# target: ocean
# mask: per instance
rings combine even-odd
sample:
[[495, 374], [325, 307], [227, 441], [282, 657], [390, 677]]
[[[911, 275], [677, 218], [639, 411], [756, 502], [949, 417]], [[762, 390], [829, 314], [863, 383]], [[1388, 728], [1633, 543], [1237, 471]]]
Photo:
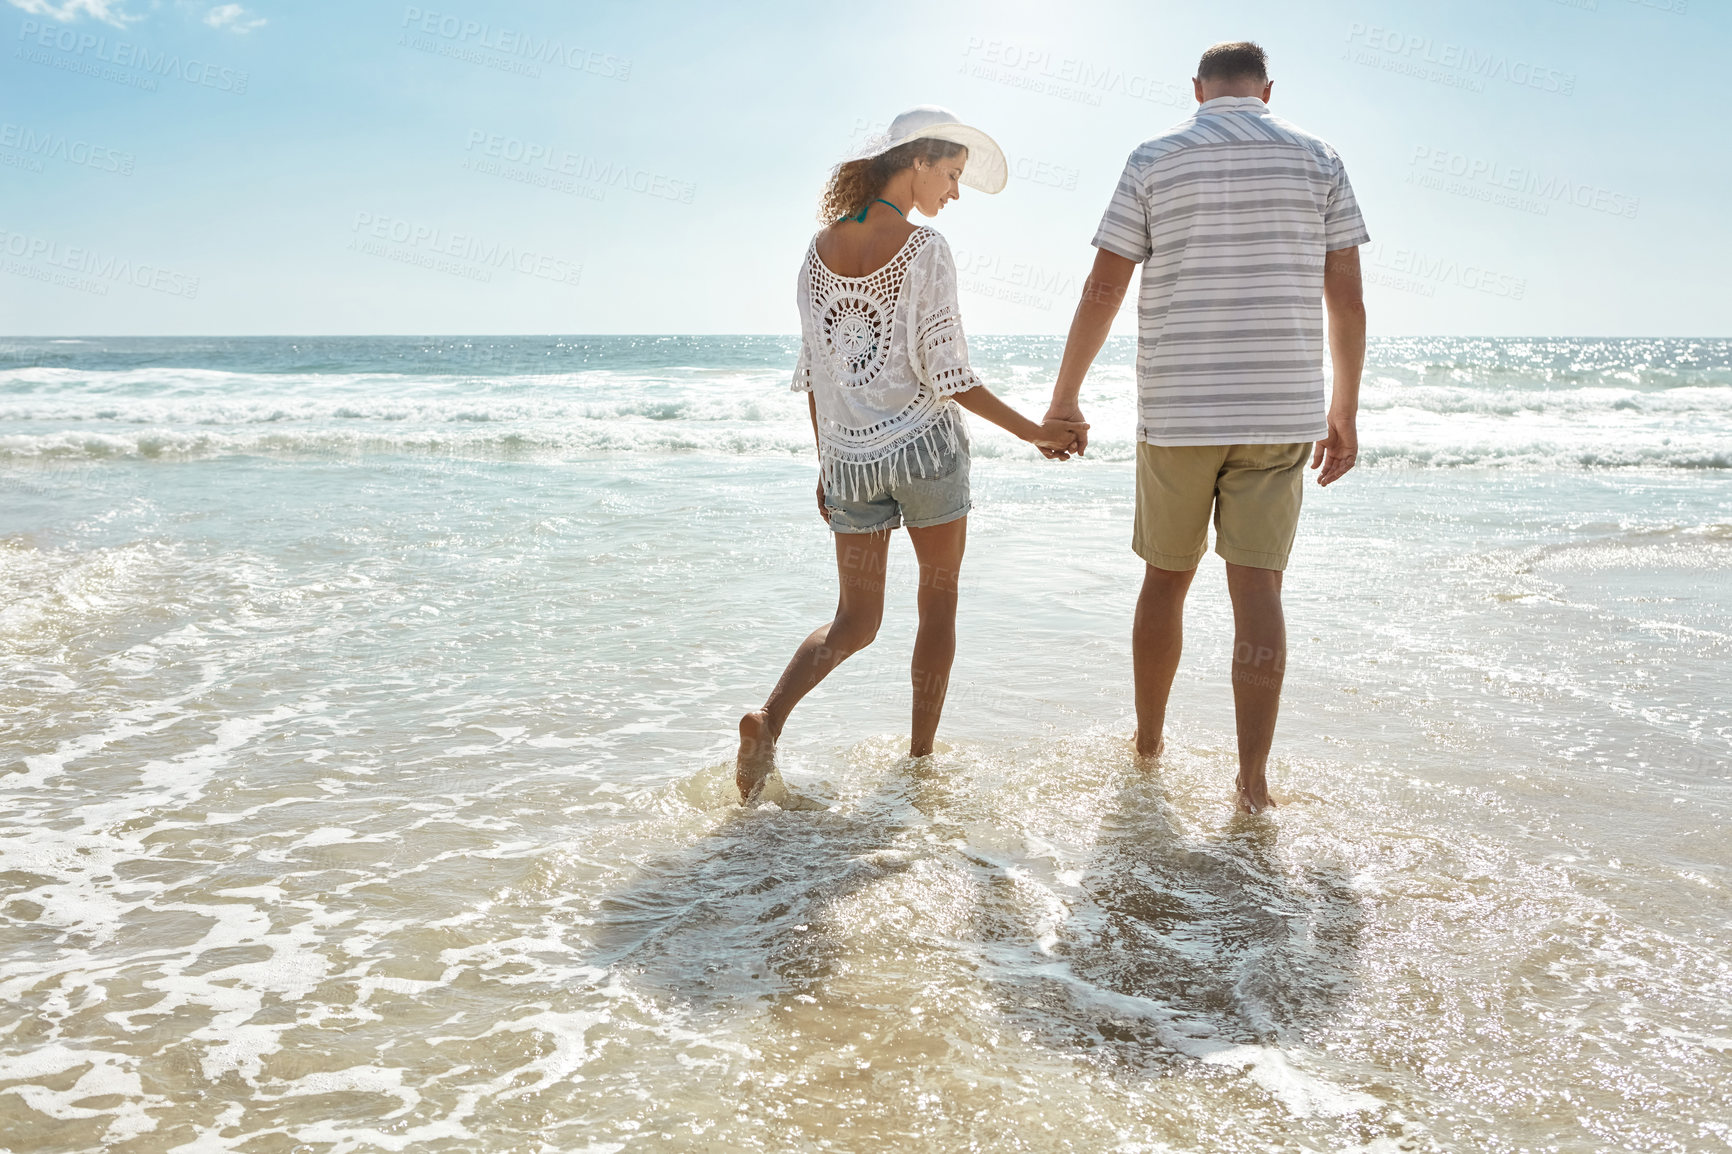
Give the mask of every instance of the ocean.
[[[893, 544], [885, 628], [792, 715], [781, 771], [801, 806], [742, 809], [731, 784], [735, 726], [835, 602], [831, 541], [812, 504], [815, 464], [803, 401], [786, 389], [796, 342], [774, 337], [0, 339], [0, 1147], [34, 1151], [958, 1151], [1696, 1151], [1732, 1147], [1732, 847], [1732, 340], [1391, 338], [1372, 342], [1360, 423], [1361, 466], [1326, 491], [1310, 484], [1285, 594], [1291, 650], [1266, 816], [1235, 815], [1230, 616], [1219, 558], [1207, 557], [1192, 593], [1164, 763], [1150, 770], [1132, 758], [1129, 629], [1142, 564], [1129, 552], [1134, 458], [1130, 343], [1110, 342], [1084, 394], [1089, 456], [1055, 463], [976, 419], [974, 489], [953, 686], [933, 758], [904, 757], [916, 572], [905, 540]], [[1038, 416], [1059, 361], [1061, 339], [977, 337], [974, 363], [999, 394]]]

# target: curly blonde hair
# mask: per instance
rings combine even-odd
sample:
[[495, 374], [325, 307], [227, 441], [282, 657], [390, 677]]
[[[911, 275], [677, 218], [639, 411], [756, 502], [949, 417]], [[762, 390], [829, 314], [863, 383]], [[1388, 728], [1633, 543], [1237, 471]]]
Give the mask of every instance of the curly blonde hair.
[[920, 138], [895, 147], [876, 157], [843, 163], [833, 171], [821, 197], [819, 220], [827, 224], [857, 214], [877, 197], [891, 178], [902, 170], [912, 167], [917, 159], [932, 163], [967, 152], [965, 146], [951, 142], [929, 138]]

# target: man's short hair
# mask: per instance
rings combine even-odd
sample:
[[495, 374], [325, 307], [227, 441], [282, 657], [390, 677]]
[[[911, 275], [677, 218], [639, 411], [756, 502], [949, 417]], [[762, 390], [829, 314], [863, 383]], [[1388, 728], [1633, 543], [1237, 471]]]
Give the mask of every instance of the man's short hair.
[[1266, 53], [1257, 43], [1247, 41], [1217, 43], [1203, 52], [1196, 75], [1198, 80], [1219, 80], [1223, 81], [1248, 80], [1268, 81]]

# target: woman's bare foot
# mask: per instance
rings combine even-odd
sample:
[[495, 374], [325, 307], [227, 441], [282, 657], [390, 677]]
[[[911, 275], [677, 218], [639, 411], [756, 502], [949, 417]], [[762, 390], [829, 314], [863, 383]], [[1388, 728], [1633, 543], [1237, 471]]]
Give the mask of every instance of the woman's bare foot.
[[1256, 814], [1268, 809], [1274, 808], [1275, 804], [1269, 795], [1265, 778], [1261, 773], [1254, 775], [1254, 779], [1248, 782], [1246, 773], [1242, 769], [1235, 781], [1237, 798], [1236, 802], [1239, 813]]
[[736, 761], [736, 783], [741, 795], [742, 802], [749, 804], [763, 787], [765, 781], [775, 769], [776, 734], [772, 728], [766, 711], [761, 709], [743, 715], [739, 723], [740, 743]]

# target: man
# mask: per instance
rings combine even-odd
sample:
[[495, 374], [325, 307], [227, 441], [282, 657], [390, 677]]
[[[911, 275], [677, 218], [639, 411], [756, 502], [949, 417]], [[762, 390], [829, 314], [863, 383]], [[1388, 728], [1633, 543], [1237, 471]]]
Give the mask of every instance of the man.
[[[1340, 159], [1328, 144], [1269, 113], [1270, 84], [1263, 50], [1251, 42], [1217, 43], [1203, 54], [1193, 86], [1200, 106], [1193, 117], [1134, 150], [1093, 242], [1098, 252], [1071, 327], [1048, 417], [1082, 422], [1078, 393], [1105, 340], [1136, 265], [1142, 263], [1137, 368], [1139, 403], [1135, 551], [1147, 564], [1132, 631], [1139, 755], [1159, 755], [1169, 694], [1180, 656], [1183, 600], [1204, 552], [1211, 509], [1236, 621], [1232, 673], [1239, 751], [1238, 806], [1253, 814], [1271, 804], [1264, 774], [1275, 727], [1286, 654], [1280, 586], [1296, 529], [1306, 456], [1326, 486], [1353, 467], [1357, 448], [1355, 420], [1366, 343], [1358, 247], [1369, 239]], [[1325, 407], [1321, 296], [1327, 307], [1333, 391]]]

